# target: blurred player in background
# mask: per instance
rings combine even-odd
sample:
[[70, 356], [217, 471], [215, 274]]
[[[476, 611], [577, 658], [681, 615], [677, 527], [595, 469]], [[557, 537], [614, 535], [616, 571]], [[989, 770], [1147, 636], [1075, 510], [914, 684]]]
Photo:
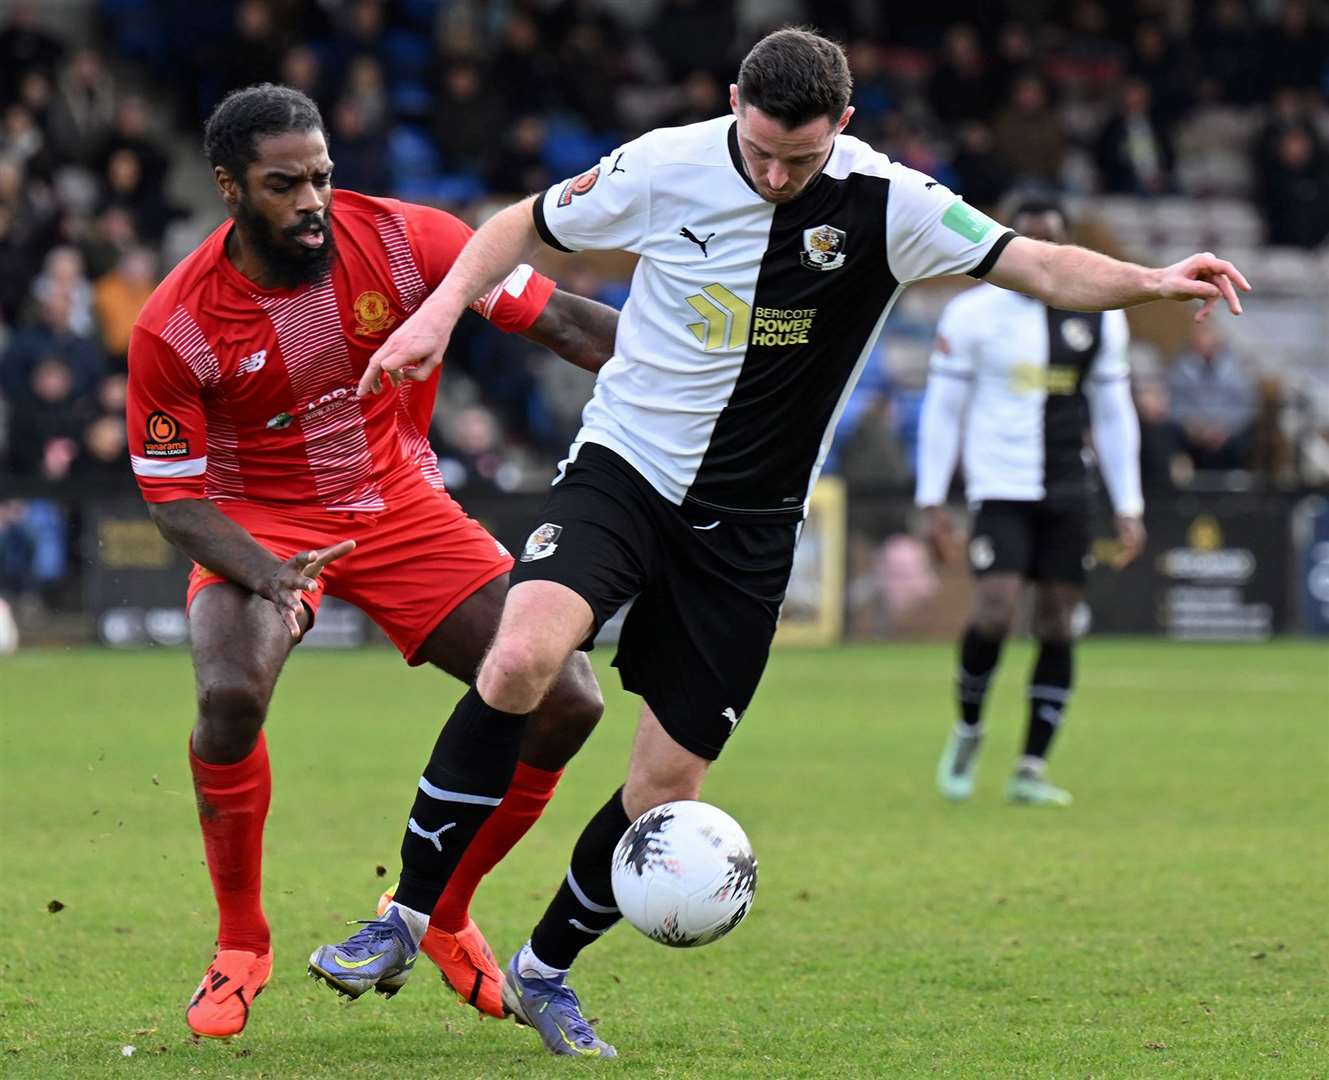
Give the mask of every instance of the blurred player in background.
[[[1120, 567], [1135, 559], [1143, 544], [1138, 422], [1131, 397], [1127, 321], [1121, 310], [1098, 313], [1065, 310], [984, 283], [955, 297], [942, 313], [921, 417], [916, 495], [934, 551], [949, 561], [963, 545], [945, 502], [962, 446], [966, 495], [975, 513], [967, 554], [975, 579], [975, 611], [960, 644], [956, 691], [961, 715], [939, 762], [936, 780], [943, 797], [959, 801], [971, 797], [983, 734], [982, 712], [987, 690], [1026, 581], [1034, 586], [1033, 633], [1039, 650], [1028, 688], [1029, 721], [1023, 752], [1006, 793], [1013, 803], [1066, 806], [1072, 796], [1043, 778], [1048, 754], [1069, 702], [1073, 679], [1073, 614], [1083, 598], [1090, 537], [1090, 497], [1084, 454], [1085, 428], [1092, 429], [1093, 442], [1115, 513]], [[1058, 202], [1030, 199], [1018, 205], [1008, 219], [1021, 235], [1062, 245], [1067, 239], [1067, 217]]]
[[[270, 936], [260, 899], [262, 838], [270, 791], [270, 768], [262, 727], [281, 666], [314, 620], [324, 591], [358, 606], [376, 622], [411, 665], [430, 663], [469, 684], [497, 627], [512, 561], [507, 551], [447, 495], [427, 438], [438, 378], [365, 400], [354, 392], [371, 354], [441, 281], [470, 235], [469, 227], [442, 211], [332, 188], [333, 166], [317, 105], [298, 91], [263, 83], [228, 95], [206, 123], [205, 147], [230, 218], [158, 286], [132, 330], [128, 410], [133, 470], [161, 533], [195, 562], [187, 593], [198, 710], [188, 752], [219, 917], [216, 954], [187, 1009], [188, 1024], [200, 1036], [239, 1034], [273, 967]], [[579, 655], [561, 669], [526, 730], [512, 782], [485, 802], [497, 808], [421, 937], [454, 990], [480, 1010], [500, 1016], [499, 971], [467, 908], [476, 883], [538, 818], [568, 760], [597, 722], [603, 704], [589, 664]], [[521, 265], [470, 305], [496, 326], [543, 343], [577, 365], [595, 372], [612, 351], [617, 312], [556, 290], [552, 282]], [[338, 791], [339, 805], [364, 793]]]
[[316, 949], [310, 969], [326, 977], [340, 965], [359, 964], [359, 993], [386, 979], [396, 986], [414, 964], [418, 926], [435, 904], [512, 770], [527, 720], [570, 655], [590, 644], [602, 623], [634, 595], [615, 658], [624, 686], [645, 699], [626, 780], [589, 822], [572, 852], [570, 869], [534, 933], [508, 964], [503, 1000], [557, 1054], [608, 1057], [616, 1050], [597, 1035], [566, 979], [576, 955], [618, 921], [610, 879], [612, 851], [631, 820], [666, 801], [698, 798], [708, 769], [742, 719], [766, 664], [806, 507], [841, 410], [902, 287], [932, 277], [965, 272], [1062, 308], [1104, 310], [1163, 298], [1240, 306], [1233, 287], [1248, 287], [1232, 265], [1207, 253], [1155, 271], [1087, 251], [1018, 236], [971, 207], [944, 186], [841, 133], [851, 118], [851, 78], [842, 49], [813, 32], [783, 29], [760, 40], [746, 57], [729, 95], [733, 114], [678, 128], [653, 130], [613, 151], [587, 172], [500, 212], [476, 233], [440, 287], [372, 360], [360, 389], [378, 389], [383, 374], [429, 379], [469, 298], [501, 281], [543, 242], [560, 250], [623, 249], [640, 254], [614, 357], [601, 371], [581, 429], [518, 563], [500, 628], [471, 691], [458, 703], [424, 772], [431, 786], [452, 792], [440, 800], [421, 785], [403, 840], [401, 885], [387, 914], [345, 942]]

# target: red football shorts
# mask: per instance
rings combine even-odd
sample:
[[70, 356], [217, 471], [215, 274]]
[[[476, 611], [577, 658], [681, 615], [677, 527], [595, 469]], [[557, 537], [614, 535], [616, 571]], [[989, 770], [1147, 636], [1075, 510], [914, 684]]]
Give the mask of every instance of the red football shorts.
[[[220, 511], [248, 531], [264, 547], [283, 560], [300, 551], [322, 548], [347, 539], [356, 541], [355, 550], [328, 565], [317, 582], [317, 589], [304, 594], [303, 600], [315, 616], [324, 592], [359, 607], [379, 626], [412, 666], [423, 662], [414, 656], [428, 635], [469, 595], [513, 568], [509, 552], [445, 492], [434, 489], [422, 480], [397, 488], [384, 511], [375, 513], [326, 511], [319, 508], [284, 509], [265, 504], [229, 500], [216, 503]], [[187, 607], [201, 590], [225, 579], [196, 563], [189, 577]]]

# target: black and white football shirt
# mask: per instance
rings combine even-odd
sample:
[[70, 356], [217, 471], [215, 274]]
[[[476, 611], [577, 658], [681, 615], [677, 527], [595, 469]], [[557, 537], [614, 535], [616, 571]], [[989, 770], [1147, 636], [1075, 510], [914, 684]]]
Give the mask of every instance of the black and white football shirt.
[[667, 501], [699, 505], [721, 517], [757, 515], [772, 521], [801, 519], [845, 403], [897, 296], [912, 281], [948, 274], [985, 275], [1014, 234], [972, 208], [945, 186], [896, 162], [856, 138], [838, 135], [824, 170], [796, 200], [778, 206], [761, 199], [745, 176], [733, 116], [678, 128], [653, 130], [615, 150], [589, 171], [549, 189], [534, 202], [536, 226], [546, 242], [560, 250], [623, 249], [641, 255], [619, 323], [614, 357], [602, 368], [570, 456], [586, 442], [604, 445], [631, 463]]
[[[1058, 310], [1020, 294], [984, 284], [960, 294], [947, 305], [939, 321], [920, 429], [916, 500], [921, 506], [944, 503], [962, 441], [966, 496], [971, 503], [993, 500], [1082, 502], [1086, 495], [1085, 432], [1092, 424], [1113, 503], [1119, 513], [1135, 515], [1143, 510], [1138, 463], [1138, 428], [1130, 397], [1129, 328], [1122, 310], [1093, 313]], [[947, 404], [953, 392], [959, 395], [953, 406]]]

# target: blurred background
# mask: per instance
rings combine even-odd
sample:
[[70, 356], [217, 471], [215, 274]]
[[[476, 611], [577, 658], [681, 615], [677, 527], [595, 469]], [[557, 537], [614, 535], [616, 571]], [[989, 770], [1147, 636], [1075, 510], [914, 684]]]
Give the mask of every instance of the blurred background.
[[[1063, 194], [1083, 244], [1157, 266], [1208, 248], [1237, 263], [1257, 288], [1243, 315], [1196, 327], [1182, 308], [1159, 304], [1132, 311], [1134, 390], [1140, 415], [1150, 548], [1125, 575], [1094, 569], [1084, 630], [1259, 641], [1279, 633], [1329, 633], [1329, 2], [1321, 0], [1020, 0], [912, 5], [856, 0], [215, 0], [0, 0], [0, 599], [0, 646], [96, 640], [120, 646], [184, 641], [184, 563], [146, 520], [129, 469], [123, 412], [128, 331], [153, 286], [223, 218], [201, 148], [201, 121], [227, 90], [262, 80], [288, 82], [318, 100], [331, 133], [337, 186], [442, 206], [476, 224], [507, 202], [585, 169], [605, 151], [647, 129], [721, 115], [740, 58], [762, 32], [791, 21], [811, 24], [846, 43], [856, 82], [851, 132], [996, 214], [1010, 191]], [[911, 498], [918, 416], [935, 318], [964, 279], [911, 288], [900, 302], [842, 422], [791, 584], [784, 634], [789, 641], [946, 636], [964, 621], [968, 585], [963, 568], [933, 567], [917, 536]], [[588, 376], [471, 318], [453, 339], [432, 437], [451, 490], [502, 539], [520, 545], [590, 389]], [[624, 255], [557, 257], [541, 264], [565, 288], [620, 306], [633, 263]], [[376, 637], [356, 611], [326, 604], [310, 643], [352, 646]], [[1110, 549], [1111, 514], [1102, 502], [1100, 554]]]

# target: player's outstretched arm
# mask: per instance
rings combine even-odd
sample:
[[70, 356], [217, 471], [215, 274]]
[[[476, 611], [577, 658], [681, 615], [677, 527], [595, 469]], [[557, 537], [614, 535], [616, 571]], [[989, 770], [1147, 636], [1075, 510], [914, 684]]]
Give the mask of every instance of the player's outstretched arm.
[[229, 580], [262, 596], [274, 605], [293, 637], [300, 636], [301, 593], [315, 589], [315, 581], [329, 563], [353, 550], [356, 543], [348, 540], [317, 550], [299, 552], [283, 562], [256, 542], [247, 531], [224, 515], [208, 499], [180, 499], [148, 504], [150, 515], [164, 537], [198, 564]]
[[1243, 312], [1236, 290], [1251, 291], [1249, 283], [1234, 265], [1209, 253], [1199, 253], [1166, 268], [1149, 268], [1125, 262], [1082, 248], [1017, 237], [1007, 245], [986, 277], [989, 282], [1036, 298], [1053, 307], [1065, 310], [1095, 311], [1119, 309], [1162, 299], [1179, 301], [1202, 300], [1196, 321], [1205, 320], [1218, 303], [1223, 301], [1235, 316]]
[[473, 234], [439, 286], [372, 356], [356, 391], [360, 397], [377, 392], [385, 374], [395, 383], [404, 378], [424, 382], [440, 364], [456, 322], [476, 297], [484, 295], [520, 263], [527, 261], [541, 243], [534, 222], [530, 197], [499, 212]]
[[548, 348], [567, 361], [595, 374], [613, 356], [619, 312], [612, 307], [556, 288], [543, 311], [522, 335]]

